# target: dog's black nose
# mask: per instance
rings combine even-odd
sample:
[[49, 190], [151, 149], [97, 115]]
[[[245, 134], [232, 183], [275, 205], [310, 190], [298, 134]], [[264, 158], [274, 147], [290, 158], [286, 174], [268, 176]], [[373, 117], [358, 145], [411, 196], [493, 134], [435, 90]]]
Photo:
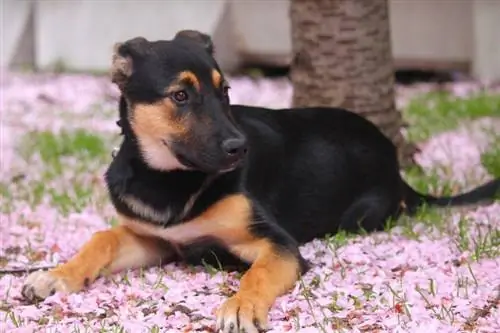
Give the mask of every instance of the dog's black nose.
[[222, 142], [222, 148], [225, 153], [231, 158], [239, 158], [243, 156], [246, 152], [247, 150], [247, 143], [245, 139], [243, 138], [232, 138], [226, 140]]

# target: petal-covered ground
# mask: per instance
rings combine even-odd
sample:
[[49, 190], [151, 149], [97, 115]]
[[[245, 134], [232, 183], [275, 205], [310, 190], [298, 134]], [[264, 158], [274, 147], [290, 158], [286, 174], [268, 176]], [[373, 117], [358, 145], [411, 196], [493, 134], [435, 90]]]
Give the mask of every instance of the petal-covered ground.
[[[107, 199], [102, 177], [113, 148], [119, 141], [116, 119], [117, 91], [106, 78], [81, 75], [38, 75], [3, 73], [1, 81], [0, 166], [0, 332], [214, 332], [214, 310], [238, 288], [239, 276], [209, 267], [191, 267], [175, 264], [105, 276], [80, 293], [69, 295], [57, 294], [36, 305], [26, 304], [20, 297], [20, 289], [26, 274], [23, 270], [51, 266], [68, 259], [93, 233], [114, 223], [113, 210]], [[303, 255], [315, 264], [291, 292], [279, 298], [270, 312], [271, 332], [500, 332], [500, 228], [500, 202], [486, 206], [464, 210], [427, 210], [412, 219], [402, 219], [399, 225], [383, 233], [355, 237], [343, 234], [310, 243], [300, 248]], [[409, 173], [408, 178], [416, 187], [437, 193], [457, 193], [492, 178], [494, 167], [500, 163], [500, 154], [496, 148], [500, 131], [500, 101], [483, 97], [475, 97], [474, 103], [464, 99], [431, 99], [416, 106], [411, 101], [434, 87], [398, 88], [398, 106], [411, 111], [408, 115], [409, 122], [423, 131], [408, 133], [420, 138], [421, 152], [416, 158], [426, 173]], [[232, 78], [231, 102], [284, 108], [290, 104], [292, 89], [287, 80], [253, 80], [246, 78]], [[452, 94], [466, 99], [480, 91], [478, 84], [456, 84], [448, 87]], [[442, 114], [442, 107], [451, 115], [468, 113], [474, 107], [490, 110], [461, 120]], [[445, 124], [429, 133], [422, 132], [444, 119]], [[499, 94], [492, 87], [486, 95]], [[419, 115], [420, 110], [432, 110], [427, 114]], [[469, 111], [461, 110], [466, 104]]]

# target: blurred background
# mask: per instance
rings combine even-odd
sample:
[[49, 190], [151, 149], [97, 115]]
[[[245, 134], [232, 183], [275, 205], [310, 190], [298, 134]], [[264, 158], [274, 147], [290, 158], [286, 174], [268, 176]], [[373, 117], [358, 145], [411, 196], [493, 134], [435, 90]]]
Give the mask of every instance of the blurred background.
[[[109, 67], [112, 47], [115, 42], [141, 35], [149, 39], [169, 39], [179, 30], [187, 28], [200, 30], [212, 35], [217, 51], [216, 58], [227, 73], [255, 73], [256, 68], [265, 75], [286, 75], [292, 58], [289, 10], [290, 0], [205, 0], [129, 1], [107, 0], [101, 1], [79, 0], [64, 1], [36, 0], [2, 0], [2, 10], [1, 67], [11, 69], [32, 69], [50, 71], [106, 72]], [[396, 78], [399, 83], [410, 83], [414, 81], [446, 81], [471, 77], [484, 81], [494, 81], [500, 79], [500, 0], [389, 0], [392, 51], [395, 63]]]

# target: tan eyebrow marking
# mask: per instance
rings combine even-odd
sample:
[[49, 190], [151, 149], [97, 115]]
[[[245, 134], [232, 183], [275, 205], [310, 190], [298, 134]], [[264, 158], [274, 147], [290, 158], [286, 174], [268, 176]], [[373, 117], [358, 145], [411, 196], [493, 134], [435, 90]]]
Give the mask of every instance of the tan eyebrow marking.
[[182, 71], [178, 76], [178, 81], [181, 82], [188, 82], [194, 86], [199, 92], [200, 89], [200, 82], [198, 78], [193, 72], [189, 71]]
[[222, 77], [220, 73], [216, 70], [214, 69], [212, 72], [212, 80], [214, 87], [219, 88], [220, 88], [222, 81]]

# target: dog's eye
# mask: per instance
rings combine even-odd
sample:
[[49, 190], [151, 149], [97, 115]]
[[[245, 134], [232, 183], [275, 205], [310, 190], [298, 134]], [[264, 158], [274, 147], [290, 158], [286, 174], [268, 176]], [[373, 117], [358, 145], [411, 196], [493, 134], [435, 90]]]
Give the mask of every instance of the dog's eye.
[[174, 100], [179, 103], [183, 103], [187, 101], [188, 97], [188, 96], [186, 92], [181, 90], [174, 93], [173, 96]]

